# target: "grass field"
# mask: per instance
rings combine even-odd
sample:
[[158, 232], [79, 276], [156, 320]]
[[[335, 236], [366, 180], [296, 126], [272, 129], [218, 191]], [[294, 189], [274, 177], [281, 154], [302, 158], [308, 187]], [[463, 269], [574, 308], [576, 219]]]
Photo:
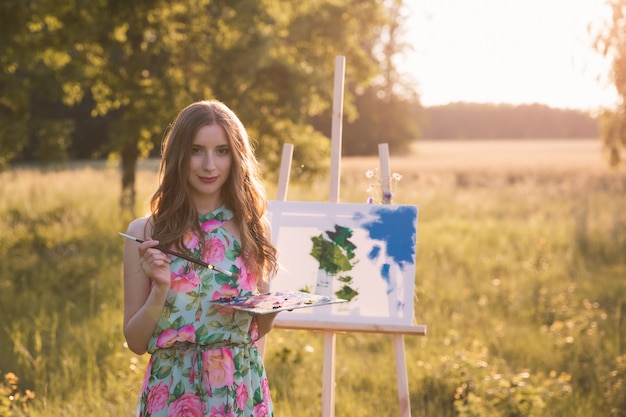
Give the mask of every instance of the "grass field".
[[[412, 415], [434, 417], [461, 416], [626, 416], [626, 173], [604, 167], [600, 144], [594, 140], [558, 141], [473, 142], [429, 141], [419, 142], [410, 156], [392, 156], [391, 169], [404, 176], [397, 185], [394, 203], [419, 205], [418, 245], [416, 267], [415, 322], [428, 325], [428, 335], [405, 337]], [[104, 166], [79, 166], [72, 169], [47, 170], [17, 169], [0, 174], [0, 239], [0, 324], [0, 373], [10, 376], [0, 386], [0, 415], [61, 416], [131, 416], [147, 357], [137, 357], [125, 349], [121, 332], [121, 242], [116, 232], [125, 228], [128, 220], [118, 211], [119, 172]], [[390, 335], [350, 333], [337, 335], [336, 416], [399, 416], [393, 344]], [[322, 334], [276, 328], [269, 337], [265, 356], [277, 417], [321, 415]], [[378, 167], [378, 158], [347, 158], [342, 161], [341, 202], [365, 202], [369, 184], [365, 171]], [[328, 201], [328, 178], [302, 183], [293, 175], [288, 194], [288, 200]], [[138, 209], [143, 210], [155, 183], [154, 161], [143, 163], [138, 176]], [[275, 198], [276, 185], [268, 184], [268, 197]]]

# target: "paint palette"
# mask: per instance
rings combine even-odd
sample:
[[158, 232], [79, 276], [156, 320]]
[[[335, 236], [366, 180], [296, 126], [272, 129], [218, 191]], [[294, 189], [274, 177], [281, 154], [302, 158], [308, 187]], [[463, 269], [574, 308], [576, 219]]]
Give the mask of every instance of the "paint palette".
[[295, 291], [282, 291], [278, 292], [273, 292], [246, 297], [232, 297], [219, 299], [212, 301], [227, 307], [256, 314], [265, 314], [319, 306], [347, 302], [347, 300], [303, 292]]

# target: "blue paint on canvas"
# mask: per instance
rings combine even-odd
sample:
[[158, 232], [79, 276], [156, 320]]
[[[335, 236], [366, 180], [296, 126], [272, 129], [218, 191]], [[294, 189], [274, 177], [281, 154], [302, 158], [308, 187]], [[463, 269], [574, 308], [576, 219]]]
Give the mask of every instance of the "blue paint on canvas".
[[375, 208], [371, 211], [378, 216], [376, 219], [362, 225], [365, 230], [367, 230], [371, 239], [386, 242], [386, 255], [392, 258], [397, 265], [403, 270], [405, 263], [413, 264], [414, 250], [416, 231], [416, 208], [409, 206], [405, 206], [397, 207], [394, 211], [382, 206], [379, 208]]
[[390, 291], [391, 282], [390, 271], [391, 265], [387, 263], [386, 263], [381, 266], [381, 276], [388, 286], [387, 293], [391, 292]]
[[377, 259], [380, 253], [381, 248], [379, 248], [381, 247], [377, 245], [372, 248], [368, 255], [368, 259], [373, 260]]

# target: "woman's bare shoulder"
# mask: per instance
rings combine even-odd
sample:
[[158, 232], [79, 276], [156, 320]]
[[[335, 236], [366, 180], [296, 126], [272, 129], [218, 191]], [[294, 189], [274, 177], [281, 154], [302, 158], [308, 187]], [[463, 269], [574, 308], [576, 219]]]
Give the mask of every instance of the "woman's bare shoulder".
[[130, 223], [127, 229], [127, 233], [135, 237], [143, 240], [151, 234], [152, 228], [152, 220], [150, 216], [144, 216], [146, 217], [141, 217], [134, 220]]

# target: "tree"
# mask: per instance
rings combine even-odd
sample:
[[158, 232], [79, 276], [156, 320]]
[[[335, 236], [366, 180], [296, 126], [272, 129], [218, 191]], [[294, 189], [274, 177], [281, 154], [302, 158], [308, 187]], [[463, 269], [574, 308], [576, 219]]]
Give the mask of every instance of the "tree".
[[401, 154], [407, 152], [410, 145], [420, 134], [419, 126], [422, 116], [422, 110], [417, 101], [411, 101], [395, 94], [387, 98], [382, 94], [379, 87], [372, 86], [356, 96], [356, 106], [359, 116], [356, 120], [347, 123], [344, 130], [344, 155], [375, 155], [378, 151], [378, 144], [387, 143], [392, 153]]
[[[343, 155], [372, 155], [377, 153], [379, 143], [389, 143], [392, 152], [399, 153], [407, 151], [410, 144], [420, 136], [419, 126], [422, 122], [422, 111], [415, 87], [406, 77], [398, 71], [396, 60], [408, 50], [409, 45], [402, 41], [404, 24], [406, 18], [404, 2], [400, 0], [389, 0], [382, 3], [383, 9], [377, 13], [380, 20], [374, 37], [361, 39], [362, 50], [369, 55], [369, 60], [377, 63], [378, 73], [367, 84], [357, 83], [348, 78], [347, 88], [354, 100], [354, 111], [348, 115], [343, 131]], [[321, 117], [313, 118], [313, 124], [326, 135], [330, 134], [330, 127], [321, 122], [330, 118], [329, 113], [324, 113]]]
[[47, 51], [36, 46], [42, 38], [41, 33], [44, 29], [53, 31], [59, 26], [55, 19], [41, 19], [31, 18], [31, 11], [23, 2], [15, 1], [0, 2], [0, 14], [2, 22], [0, 26], [0, 65], [2, 69], [0, 76], [0, 167], [6, 166], [9, 161], [17, 157], [27, 145], [27, 139], [29, 135], [29, 121], [31, 117], [30, 98], [29, 91], [34, 90], [41, 90], [44, 95], [48, 92], [47, 87], [35, 74], [41, 74], [41, 66], [44, 62], [51, 66], [59, 67], [63, 65], [66, 59], [55, 55], [53, 51]]
[[[309, 125], [308, 119], [330, 108], [335, 55], [346, 55], [348, 63], [347, 76], [355, 86], [366, 87], [380, 71], [379, 63], [369, 49], [377, 44], [377, 35], [389, 19], [385, 6], [386, 0], [313, 0], [305, 2], [277, 2], [273, 0], [37, 0], [28, 2], [9, 0], [0, 5], [0, 45], [1, 51], [0, 98], [0, 154], [8, 161], [27, 149], [33, 157], [53, 156], [56, 160], [67, 157], [78, 144], [92, 153], [119, 159], [122, 169], [122, 206], [133, 210], [136, 163], [141, 157], [157, 154], [164, 132], [177, 111], [191, 102], [206, 98], [216, 98], [225, 102], [236, 111], [249, 129], [259, 157], [270, 171], [278, 165], [281, 145], [286, 141], [295, 144], [294, 166], [304, 166], [303, 175], [314, 175], [327, 166], [328, 139]], [[86, 139], [87, 124], [83, 120], [86, 114], [101, 130]], [[349, 90], [345, 97], [345, 113], [355, 115], [354, 97]]]
[[524, 104], [520, 105], [473, 103], [457, 102], [439, 106], [434, 106], [424, 109], [429, 123], [424, 129], [424, 137], [431, 139], [538, 139], [553, 138], [593, 138], [598, 137], [598, 121], [589, 114], [580, 110], [551, 108], [542, 104]]
[[609, 160], [610, 166], [618, 166], [624, 162], [623, 152], [626, 151], [626, 0], [609, 0], [606, 4], [612, 8], [612, 16], [605, 28], [597, 33], [595, 41], [596, 48], [605, 56], [610, 56], [612, 60], [611, 76], [621, 100], [621, 104], [614, 110], [606, 110], [600, 117], [600, 131]]

